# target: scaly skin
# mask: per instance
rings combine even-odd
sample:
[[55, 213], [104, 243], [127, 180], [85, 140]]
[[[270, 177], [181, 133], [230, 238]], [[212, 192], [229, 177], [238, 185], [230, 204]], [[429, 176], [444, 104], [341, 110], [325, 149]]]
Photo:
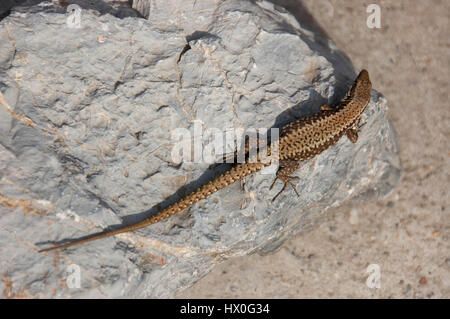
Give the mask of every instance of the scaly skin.
[[[362, 70], [356, 79], [346, 96], [335, 109], [328, 106], [323, 106], [318, 114], [297, 120], [285, 126], [281, 129], [279, 144], [279, 167], [276, 178], [285, 182], [283, 189], [275, 196], [274, 201], [286, 188], [290, 184], [298, 195], [289, 175], [297, 169], [300, 161], [309, 159], [334, 145], [345, 133], [353, 143], [357, 141], [360, 117], [370, 100], [371, 84], [367, 70]], [[230, 169], [204, 185], [198, 188], [183, 198], [152, 216], [134, 224], [92, 235], [88, 237], [64, 244], [40, 250], [42, 252], [65, 248], [122, 233], [140, 229], [152, 224], [160, 222], [181, 211], [225, 187], [247, 176], [260, 170], [264, 167], [270, 165], [270, 162], [260, 162], [252, 163], [248, 160], [244, 163], [236, 164]]]

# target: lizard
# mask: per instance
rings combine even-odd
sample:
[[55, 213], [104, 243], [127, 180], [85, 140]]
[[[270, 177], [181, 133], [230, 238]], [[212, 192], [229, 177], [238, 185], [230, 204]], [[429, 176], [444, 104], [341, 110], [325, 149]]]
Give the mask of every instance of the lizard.
[[[284, 182], [284, 188], [272, 199], [274, 200], [284, 191], [288, 185], [292, 186], [297, 195], [300, 195], [291, 181], [295, 178], [290, 176], [299, 166], [301, 161], [311, 159], [333, 145], [345, 134], [351, 142], [356, 143], [358, 138], [361, 116], [370, 101], [372, 87], [368, 71], [363, 69], [359, 74], [344, 98], [334, 107], [323, 105], [316, 114], [298, 119], [282, 127], [278, 142], [278, 155], [279, 165], [274, 182], [270, 188], [271, 190], [278, 179]], [[247, 157], [244, 162], [234, 164], [231, 168], [162, 210], [144, 220], [112, 230], [108, 230], [80, 239], [67, 243], [39, 250], [39, 252], [47, 252], [89, 242], [122, 233], [137, 230], [164, 220], [175, 214], [180, 212], [227, 186], [272, 164], [266, 161], [250, 161]], [[270, 146], [267, 146], [267, 154], [270, 154]]]

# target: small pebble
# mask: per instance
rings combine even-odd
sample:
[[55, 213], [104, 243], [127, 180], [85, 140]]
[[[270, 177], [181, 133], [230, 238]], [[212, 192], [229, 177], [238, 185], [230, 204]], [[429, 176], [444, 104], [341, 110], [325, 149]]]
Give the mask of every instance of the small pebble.
[[353, 209], [355, 208], [351, 209], [349, 219], [349, 223], [352, 225], [354, 225], [358, 224], [359, 220], [358, 213], [357, 209]]
[[420, 284], [422, 285], [426, 285], [427, 283], [427, 279], [424, 275], [419, 281]]

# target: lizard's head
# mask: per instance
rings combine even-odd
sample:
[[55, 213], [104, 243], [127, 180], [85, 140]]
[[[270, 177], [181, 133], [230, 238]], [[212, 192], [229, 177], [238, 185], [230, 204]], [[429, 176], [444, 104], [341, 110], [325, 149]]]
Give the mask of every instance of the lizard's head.
[[367, 70], [363, 69], [359, 74], [356, 79], [355, 82], [356, 88], [355, 88], [357, 92], [368, 92], [370, 96], [370, 92], [372, 85], [369, 76], [369, 74]]

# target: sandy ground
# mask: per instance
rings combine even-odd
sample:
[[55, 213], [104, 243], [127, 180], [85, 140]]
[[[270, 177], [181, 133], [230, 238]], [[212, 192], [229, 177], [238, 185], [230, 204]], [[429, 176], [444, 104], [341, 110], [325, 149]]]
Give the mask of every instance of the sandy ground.
[[[264, 256], [255, 255], [229, 260], [216, 268], [192, 287], [176, 295], [183, 298], [450, 298], [450, 225], [448, 189], [450, 185], [450, 107], [448, 97], [449, 82], [450, 42], [449, 20], [450, 0], [425, 1], [409, 0], [372, 1], [350, 0], [308, 0], [300, 3], [295, 0], [272, 0], [283, 5], [298, 18], [310, 14], [322, 29], [352, 59], [356, 70], [365, 68], [369, 70], [374, 88], [385, 95], [391, 105], [389, 114], [398, 134], [403, 175], [394, 192], [386, 198], [339, 212], [330, 213], [328, 218], [320, 227], [305, 235], [292, 238], [274, 253]], [[366, 25], [368, 3], [377, 3], [381, 8], [381, 29], [369, 29]], [[380, 288], [368, 288], [366, 268], [372, 264], [378, 264], [381, 277]]]

